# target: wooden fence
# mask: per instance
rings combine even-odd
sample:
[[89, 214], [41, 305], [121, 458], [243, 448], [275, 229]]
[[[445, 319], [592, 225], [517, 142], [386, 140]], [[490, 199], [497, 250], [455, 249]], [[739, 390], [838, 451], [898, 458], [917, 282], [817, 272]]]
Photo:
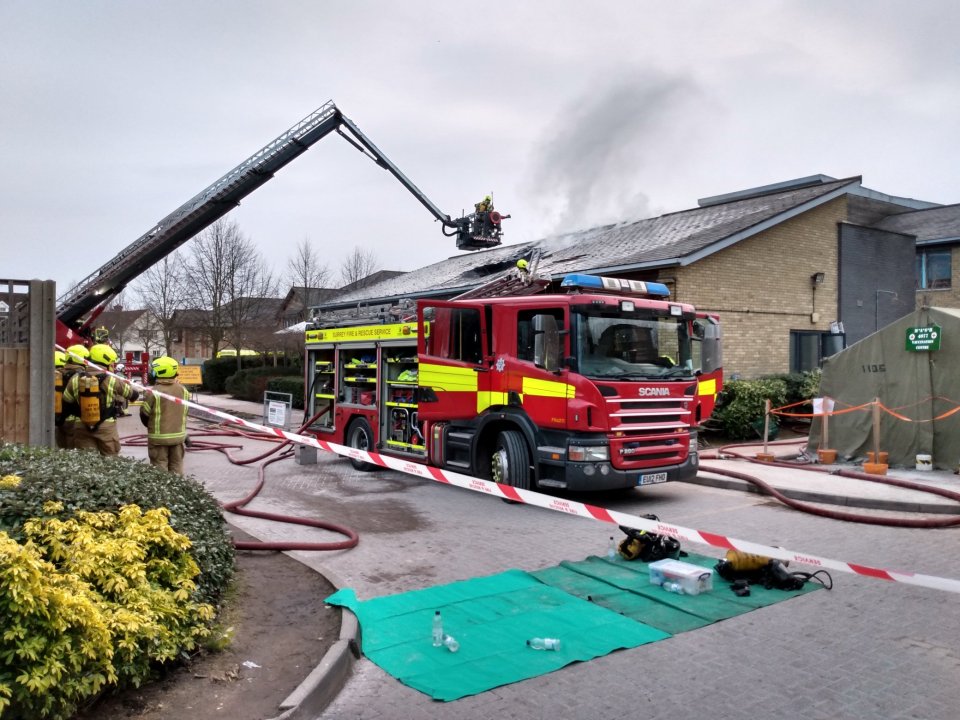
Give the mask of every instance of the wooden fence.
[[54, 395], [53, 381], [54, 373], [53, 353], [55, 340], [55, 284], [51, 281], [0, 280], [0, 442], [11, 442], [52, 447], [54, 439], [53, 407]]

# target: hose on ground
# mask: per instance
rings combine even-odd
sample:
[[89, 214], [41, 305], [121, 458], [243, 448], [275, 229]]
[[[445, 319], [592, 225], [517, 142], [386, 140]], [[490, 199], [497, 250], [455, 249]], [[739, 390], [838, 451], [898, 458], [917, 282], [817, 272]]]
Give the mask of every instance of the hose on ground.
[[[772, 486], [756, 476], [701, 463], [700, 470], [749, 482], [784, 504], [794, 509], [828, 518], [865, 524], [914, 528], [942, 528], [960, 525], [960, 516], [947, 518], [910, 518], [867, 515], [831, 509], [788, 497]], [[946, 489], [883, 476], [876, 476], [854, 471], [829, 469], [806, 463], [794, 463], [779, 461], [761, 461], [742, 453], [736, 452], [736, 448], [757, 446], [749, 443], [723, 446], [711, 454], [700, 453], [708, 459], [720, 459], [724, 454], [749, 462], [771, 466], [823, 473], [884, 484], [941, 496], [960, 503], [960, 494]], [[768, 443], [768, 445], [783, 445], [796, 444], [797, 440], [782, 440]]]
[[[259, 494], [266, 482], [265, 468], [272, 463], [287, 459], [293, 455], [293, 450], [287, 447], [293, 444], [290, 440], [281, 440], [275, 436], [226, 427], [222, 423], [217, 430], [202, 429], [190, 431], [190, 443], [186, 450], [193, 452], [213, 450], [223, 453], [232, 464], [247, 465], [262, 461], [258, 469], [258, 483], [245, 498], [227, 503], [220, 503], [223, 510], [234, 514], [284, 523], [301, 525], [335, 532], [348, 538], [337, 542], [299, 542], [233, 541], [235, 549], [279, 551], [295, 550], [314, 551], [328, 551], [348, 549], [356, 546], [360, 540], [358, 534], [347, 526], [314, 519], [252, 510], [245, 507]], [[194, 438], [215, 436], [239, 437], [277, 443], [273, 448], [251, 458], [240, 459], [233, 457], [230, 450], [243, 450], [243, 445], [198, 440]], [[123, 437], [124, 445], [146, 446], [146, 434]], [[319, 414], [303, 423], [296, 432], [301, 433], [317, 419]]]

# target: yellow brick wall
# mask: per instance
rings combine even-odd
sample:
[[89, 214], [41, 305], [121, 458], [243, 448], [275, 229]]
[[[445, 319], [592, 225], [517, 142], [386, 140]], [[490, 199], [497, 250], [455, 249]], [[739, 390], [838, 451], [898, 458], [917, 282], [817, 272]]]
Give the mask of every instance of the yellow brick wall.
[[[680, 301], [694, 304], [699, 310], [718, 313], [722, 325], [725, 375], [738, 374], [744, 378], [789, 371], [790, 330], [828, 330], [830, 322], [837, 319], [838, 265], [838, 223], [847, 219], [846, 197], [840, 197], [686, 267], [660, 270], [660, 281], [672, 279], [671, 295]], [[813, 292], [810, 276], [817, 272], [825, 272], [825, 282]], [[814, 311], [820, 315], [816, 323], [810, 318]]]

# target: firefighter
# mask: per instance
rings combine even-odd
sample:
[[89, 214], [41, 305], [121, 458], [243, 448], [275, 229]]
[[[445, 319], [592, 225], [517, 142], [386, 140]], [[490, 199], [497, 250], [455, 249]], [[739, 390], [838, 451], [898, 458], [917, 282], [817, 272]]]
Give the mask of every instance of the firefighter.
[[64, 397], [66, 389], [72, 377], [79, 372], [83, 371], [85, 362], [89, 357], [89, 350], [83, 344], [76, 344], [67, 348], [64, 354], [64, 364], [60, 372], [61, 387], [60, 391], [61, 397], [60, 412], [55, 415], [56, 431], [55, 435], [58, 447], [62, 449], [74, 449], [75, 424], [79, 422], [80, 410], [78, 403], [69, 401]]
[[478, 215], [484, 213], [491, 212], [494, 208], [492, 201], [492, 197], [489, 193], [479, 202], [475, 204], [475, 210]]
[[[176, 381], [180, 367], [176, 360], [167, 356], [162, 356], [153, 360], [151, 364], [152, 373], [156, 379], [156, 392], [147, 390], [140, 408], [140, 418], [147, 430], [147, 445], [150, 464], [183, 476], [183, 462], [185, 447], [188, 406], [169, 398], [188, 400], [191, 392]], [[162, 397], [156, 393], [162, 393], [168, 397]]]
[[109, 338], [110, 332], [108, 328], [104, 326], [101, 326], [94, 330], [92, 336], [95, 343], [100, 344], [109, 344]]
[[[71, 377], [64, 391], [63, 397], [65, 402], [78, 404], [80, 417], [74, 422], [74, 448], [96, 450], [103, 456], [114, 456], [120, 454], [120, 441], [116, 421], [116, 398], [123, 397], [132, 402], [138, 398], [138, 392], [131, 384], [106, 372], [87, 371], [77, 373]], [[110, 371], [117, 359], [117, 354], [108, 344], [96, 344], [90, 348], [89, 357], [91, 362]]]
[[485, 236], [490, 236], [493, 231], [493, 224], [491, 218], [491, 214], [494, 209], [492, 197], [489, 193], [479, 202], [475, 204], [475, 232], [480, 235]]
[[530, 279], [530, 275], [528, 263], [526, 259], [521, 258], [521, 259], [517, 261], [515, 269], [517, 279], [525, 282]]
[[55, 392], [54, 400], [55, 422], [55, 438], [56, 446], [61, 449], [66, 448], [66, 437], [62, 429], [63, 421], [63, 408], [62, 395], [64, 386], [63, 375], [63, 369], [66, 363], [66, 354], [59, 350], [55, 350], [54, 354], [55, 366], [54, 378]]

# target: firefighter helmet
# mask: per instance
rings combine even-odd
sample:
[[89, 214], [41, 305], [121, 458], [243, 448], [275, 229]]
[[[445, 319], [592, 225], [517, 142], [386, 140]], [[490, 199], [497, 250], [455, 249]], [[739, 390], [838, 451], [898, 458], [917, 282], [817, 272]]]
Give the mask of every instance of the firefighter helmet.
[[58, 368], [63, 367], [66, 363], [67, 356], [64, 352], [57, 350], [54, 357], [55, 361], [55, 367]]
[[526, 259], [518, 260], [516, 265], [519, 270], [524, 271], [528, 269], [528, 263]]
[[67, 348], [66, 352], [68, 357], [67, 360], [82, 365], [84, 360], [88, 359], [90, 356], [90, 352], [88, 348], [81, 344], [76, 344]]
[[89, 356], [91, 361], [102, 366], [107, 366], [111, 365], [117, 361], [117, 354], [111, 346], [100, 343], [91, 347]]
[[179, 366], [178, 362], [169, 356], [162, 356], [152, 360], [151, 367], [154, 375], [158, 378], [173, 378], [178, 374]]

